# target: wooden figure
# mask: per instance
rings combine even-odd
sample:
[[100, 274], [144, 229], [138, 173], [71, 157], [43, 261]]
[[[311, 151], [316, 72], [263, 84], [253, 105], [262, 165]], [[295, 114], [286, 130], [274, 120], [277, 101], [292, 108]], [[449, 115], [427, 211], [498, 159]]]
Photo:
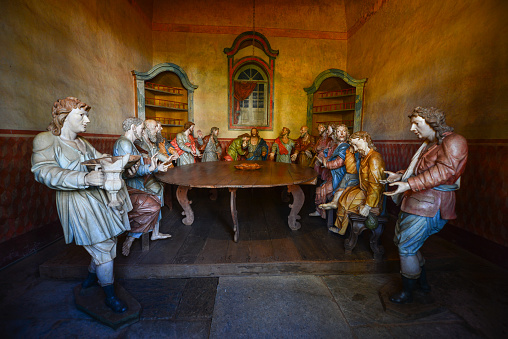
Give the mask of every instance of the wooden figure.
[[[199, 148], [200, 151], [203, 152], [202, 162], [219, 161], [221, 157], [222, 153], [222, 149], [219, 140], [218, 142], [219, 127], [212, 127], [209, 135], [205, 136], [203, 139], [203, 144]], [[201, 133], [198, 131], [198, 135]]]
[[228, 161], [235, 161], [237, 160], [239, 155], [243, 155], [247, 154], [248, 150], [248, 143], [250, 138], [250, 134], [244, 133], [236, 138], [236, 139], [232, 141], [227, 150], [227, 155], [225, 156], [225, 160]]
[[[159, 171], [164, 172], [169, 168], [169, 164], [159, 163], [157, 156], [158, 152], [152, 155], [150, 164], [145, 163], [145, 160], [141, 157], [140, 164], [132, 177], [125, 180], [128, 187], [129, 196], [134, 208], [129, 214], [131, 229], [122, 246], [122, 254], [128, 257], [132, 245], [135, 239], [140, 238], [143, 233], [152, 232], [151, 240], [168, 239], [171, 235], [159, 232], [161, 215], [160, 210], [164, 203], [164, 186], [154, 178], [151, 174]], [[115, 142], [112, 153], [116, 156], [122, 156], [127, 154], [136, 155], [141, 155], [133, 143], [137, 140], [141, 140], [144, 133], [145, 126], [142, 120], [138, 118], [132, 117], [124, 120], [122, 126], [125, 134]]]
[[295, 151], [291, 157], [292, 161], [303, 166], [309, 166], [311, 162], [314, 155], [313, 153], [313, 149], [315, 145], [315, 137], [309, 134], [307, 126], [302, 126], [300, 130], [300, 136], [295, 142]]
[[[127, 305], [116, 296], [114, 289], [113, 262], [116, 255], [117, 236], [126, 231], [130, 230], [128, 212], [133, 208], [125, 186], [119, 189], [116, 195], [118, 200], [122, 202], [121, 209], [116, 206], [108, 207], [109, 199], [106, 191], [100, 188], [105, 185], [105, 174], [98, 170], [88, 171], [83, 162], [104, 157], [85, 139], [77, 135], [86, 131], [86, 126], [90, 122], [88, 113], [91, 107], [72, 96], [54, 102], [52, 113], [53, 119], [46, 132], [38, 134], [33, 140], [32, 171], [37, 181], [57, 191], [56, 201], [66, 243], [74, 242], [84, 247], [92, 257], [88, 270], [90, 274], [81, 286], [86, 289], [99, 283], [106, 295], [105, 304], [115, 312], [120, 313], [127, 311]], [[135, 165], [128, 173], [132, 174], [136, 169]]]
[[[195, 163], [195, 157], [201, 157], [201, 154], [199, 150], [196, 146], [196, 142], [195, 138], [193, 134], [195, 124], [189, 121], [184, 124], [184, 130], [177, 134], [176, 138], [170, 143], [178, 153], [179, 157], [177, 161], [177, 166], [181, 166]], [[202, 135], [198, 135], [198, 144], [202, 146]]]
[[268, 146], [265, 140], [259, 136], [258, 130], [255, 127], [251, 129], [251, 133], [250, 138], [248, 144], [248, 149], [247, 160], [266, 160], [268, 153]]
[[432, 107], [428, 108], [416, 107], [409, 116], [411, 124], [410, 130], [420, 139], [424, 141], [413, 157], [408, 168], [396, 173], [385, 171], [388, 175], [387, 181], [397, 189], [392, 192], [385, 192], [386, 196], [391, 196], [396, 203], [402, 202], [400, 215], [396, 224], [394, 242], [398, 247], [401, 266], [403, 289], [389, 298], [394, 303], [411, 303], [413, 299], [413, 291], [417, 282], [424, 292], [430, 292], [430, 287], [426, 279], [425, 262], [420, 250], [426, 239], [431, 235], [440, 231], [449, 219], [456, 219], [455, 208], [455, 192], [460, 186], [460, 177], [464, 171], [468, 155], [468, 146], [465, 138], [453, 132], [453, 128], [446, 124], [444, 111]]
[[279, 137], [275, 139], [275, 140], [272, 146], [272, 151], [269, 156], [272, 161], [276, 156], [276, 162], [291, 163], [291, 154], [295, 147], [294, 141], [289, 138], [290, 131], [288, 127], [283, 127]]
[[384, 172], [385, 164], [381, 154], [377, 152], [369, 134], [363, 131], [351, 134], [350, 143], [355, 152], [359, 153], [361, 157], [360, 161], [357, 165], [357, 170], [359, 174], [359, 184], [346, 188], [339, 198], [338, 205], [337, 218], [334, 227], [330, 227], [329, 230], [344, 236], [349, 223], [348, 213], [355, 213], [368, 218], [369, 214], [376, 216], [379, 215], [382, 209], [382, 194], [384, 190]]

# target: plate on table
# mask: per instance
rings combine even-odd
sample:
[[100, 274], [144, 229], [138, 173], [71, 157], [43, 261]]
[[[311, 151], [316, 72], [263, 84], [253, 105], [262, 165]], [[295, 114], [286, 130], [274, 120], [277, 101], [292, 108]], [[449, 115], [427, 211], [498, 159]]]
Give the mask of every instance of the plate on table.
[[242, 164], [235, 165], [233, 166], [237, 169], [242, 170], [256, 170], [261, 168], [263, 166], [257, 163], [240, 163]]

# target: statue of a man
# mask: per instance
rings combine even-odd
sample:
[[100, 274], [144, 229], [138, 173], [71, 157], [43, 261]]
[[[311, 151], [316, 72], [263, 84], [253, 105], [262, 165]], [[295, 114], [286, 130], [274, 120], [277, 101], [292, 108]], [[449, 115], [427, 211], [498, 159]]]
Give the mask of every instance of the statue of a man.
[[319, 135], [319, 137], [316, 142], [314, 146], [313, 153], [315, 154], [311, 165], [313, 165], [315, 170], [318, 174], [318, 179], [324, 180], [321, 175], [326, 171], [317, 160], [318, 157], [325, 157], [324, 153], [325, 149], [329, 148], [332, 141], [331, 135], [328, 135], [328, 127], [324, 124], [320, 123], [317, 127]]
[[77, 134], [87, 131], [86, 127], [89, 122], [89, 114], [90, 106], [73, 97], [68, 97], [54, 102], [52, 113], [53, 119], [46, 132], [38, 134], [33, 141], [32, 168], [36, 181], [56, 190], [56, 204], [66, 243], [70, 243], [74, 240], [77, 245], [83, 246], [92, 257], [88, 270], [89, 274], [82, 287], [87, 288], [99, 283], [106, 294], [105, 304], [115, 312], [120, 313], [127, 310], [127, 305], [115, 295], [114, 289], [113, 262], [116, 255], [117, 236], [126, 231], [130, 230], [128, 212], [133, 208], [125, 186], [117, 194], [118, 199], [123, 202], [122, 210], [108, 206], [109, 200], [106, 190], [99, 188], [105, 184], [105, 177], [103, 172], [95, 170], [88, 172], [86, 166], [81, 162], [103, 157], [89, 142]]
[[396, 187], [396, 191], [384, 193], [399, 204], [402, 197], [401, 213], [396, 224], [394, 242], [398, 247], [401, 266], [403, 289], [389, 298], [393, 303], [412, 303], [413, 290], [417, 282], [424, 292], [430, 292], [430, 287], [427, 282], [425, 268], [425, 261], [420, 250], [426, 239], [431, 235], [440, 231], [449, 219], [456, 219], [455, 208], [455, 191], [460, 187], [460, 177], [465, 169], [468, 155], [468, 146], [465, 138], [453, 132], [453, 128], [446, 124], [444, 111], [432, 107], [428, 108], [416, 107], [409, 116], [411, 124], [410, 130], [420, 139], [425, 141], [413, 157], [409, 166], [406, 170], [395, 173], [387, 171], [388, 176], [387, 181]]
[[381, 154], [377, 152], [370, 136], [367, 132], [361, 131], [352, 134], [350, 138], [350, 143], [355, 152], [359, 153], [361, 157], [360, 161], [357, 165], [357, 170], [359, 174], [359, 184], [348, 188], [340, 195], [336, 221], [335, 226], [329, 228], [330, 231], [341, 235], [345, 234], [349, 222], [348, 213], [356, 213], [368, 218], [370, 213], [377, 217], [382, 212], [382, 194], [384, 190], [384, 172], [385, 164]]
[[[177, 162], [177, 166], [181, 166], [195, 163], [195, 157], [201, 157], [201, 154], [199, 150], [196, 145], [196, 140], [193, 134], [195, 124], [192, 122], [186, 122], [184, 125], [184, 130], [177, 134], [176, 138], [170, 144], [175, 148], [179, 155]], [[202, 146], [202, 134], [198, 133], [198, 144]]]
[[307, 167], [309, 166], [313, 157], [313, 150], [315, 143], [315, 138], [308, 133], [308, 126], [302, 126], [300, 130], [300, 136], [295, 142], [295, 151], [291, 157], [291, 160], [296, 163]]
[[[332, 202], [336, 202], [333, 208], [337, 208], [336, 204], [339, 196], [343, 189], [349, 186], [358, 184], [356, 166], [353, 154], [347, 141], [349, 137], [349, 131], [347, 125], [341, 124], [336, 126], [333, 134], [336, 146], [333, 147], [333, 151], [328, 157], [318, 158], [319, 163], [325, 168], [330, 170], [330, 175], [326, 181], [316, 188], [316, 195], [315, 199], [316, 207], [316, 211], [308, 215], [311, 216], [320, 216], [324, 219], [326, 216], [324, 210], [332, 208], [325, 203], [333, 196], [334, 198]], [[348, 180], [342, 181], [346, 175]]]
[[231, 142], [231, 143], [228, 147], [227, 151], [227, 155], [225, 156], [225, 160], [228, 161], [235, 161], [237, 160], [239, 155], [243, 155], [247, 154], [248, 144], [250, 138], [250, 134], [244, 133]]
[[257, 128], [251, 128], [251, 134], [250, 139], [248, 143], [248, 149], [247, 160], [267, 160], [268, 146], [265, 140], [259, 136]]
[[[219, 128], [217, 127], [212, 127], [209, 135], [208, 135], [203, 138], [203, 145], [199, 146], [199, 150], [203, 152], [202, 162], [206, 162], [219, 161], [221, 157], [222, 153], [222, 149], [219, 140], [218, 142]], [[200, 131], [197, 132], [200, 133]]]
[[[166, 163], [178, 159], [178, 154], [174, 148], [166, 144], [169, 144], [161, 134], [162, 126], [160, 122], [152, 119], [148, 119], [144, 121], [145, 126], [144, 133], [143, 137], [142, 148], [148, 151], [149, 156], [151, 157], [155, 155], [161, 162]], [[173, 167], [171, 163], [169, 167]]]
[[278, 138], [276, 138], [272, 146], [272, 151], [270, 154], [270, 159], [273, 160], [276, 154], [276, 162], [291, 163], [291, 154], [295, 146], [294, 141], [289, 138], [290, 131], [288, 127], [283, 127], [281, 132]]
[[[139, 165], [134, 176], [125, 180], [128, 187], [129, 195], [134, 207], [132, 212], [129, 215], [131, 225], [131, 229], [122, 246], [122, 254], [128, 257], [132, 245], [135, 239], [139, 238], [144, 233], [153, 231], [151, 237], [152, 241], [171, 237], [171, 235], [159, 232], [161, 214], [160, 210], [164, 203], [164, 188], [162, 184], [150, 175], [157, 172], [166, 172], [170, 164], [159, 163], [156, 152], [151, 155], [151, 163], [147, 164], [142, 156]], [[128, 154], [135, 155], [142, 155], [135, 146], [135, 141], [141, 141], [145, 132], [145, 125], [141, 119], [133, 117], [124, 120], [122, 126], [125, 133], [115, 143], [113, 149], [113, 155], [120, 156]]]

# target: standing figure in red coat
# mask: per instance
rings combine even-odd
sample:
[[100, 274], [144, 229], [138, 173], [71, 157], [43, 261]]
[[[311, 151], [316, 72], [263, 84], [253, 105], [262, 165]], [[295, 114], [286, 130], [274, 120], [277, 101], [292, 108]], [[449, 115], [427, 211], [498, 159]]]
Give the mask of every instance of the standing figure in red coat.
[[460, 177], [465, 169], [468, 153], [467, 143], [465, 138], [453, 132], [453, 128], [446, 124], [444, 112], [433, 107], [429, 108], [416, 107], [409, 117], [411, 121], [411, 130], [424, 142], [413, 157], [407, 170], [396, 173], [385, 171], [388, 176], [387, 181], [396, 187], [396, 191], [383, 193], [389, 196], [398, 204], [402, 198], [401, 212], [396, 225], [394, 241], [399, 250], [403, 286], [403, 290], [391, 296], [390, 300], [395, 303], [410, 303], [413, 299], [413, 290], [417, 282], [424, 292], [430, 292], [430, 287], [427, 283], [423, 256], [419, 250], [429, 236], [440, 231], [449, 219], [456, 219], [455, 208], [455, 192], [460, 186]]

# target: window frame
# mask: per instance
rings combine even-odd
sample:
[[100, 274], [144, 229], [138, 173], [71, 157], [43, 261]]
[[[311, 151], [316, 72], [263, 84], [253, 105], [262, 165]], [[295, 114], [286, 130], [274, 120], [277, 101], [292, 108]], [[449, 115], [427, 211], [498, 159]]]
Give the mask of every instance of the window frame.
[[[258, 130], [273, 130], [274, 86], [274, 80], [275, 60], [278, 55], [279, 51], [271, 49], [269, 42], [261, 33], [251, 31], [240, 34], [235, 40], [230, 48], [225, 48], [223, 52], [227, 55], [228, 61], [228, 130], [249, 130], [254, 127], [258, 128]], [[267, 124], [263, 126], [253, 126], [234, 124], [234, 82], [237, 75], [243, 68], [253, 64], [263, 70], [264, 74], [267, 78], [267, 87], [265, 90], [266, 95]], [[253, 56], [244, 57], [235, 61], [235, 56], [240, 50], [248, 47], [252, 48], [253, 44], [258, 53], [264, 53], [267, 57], [267, 61], [259, 57]]]

